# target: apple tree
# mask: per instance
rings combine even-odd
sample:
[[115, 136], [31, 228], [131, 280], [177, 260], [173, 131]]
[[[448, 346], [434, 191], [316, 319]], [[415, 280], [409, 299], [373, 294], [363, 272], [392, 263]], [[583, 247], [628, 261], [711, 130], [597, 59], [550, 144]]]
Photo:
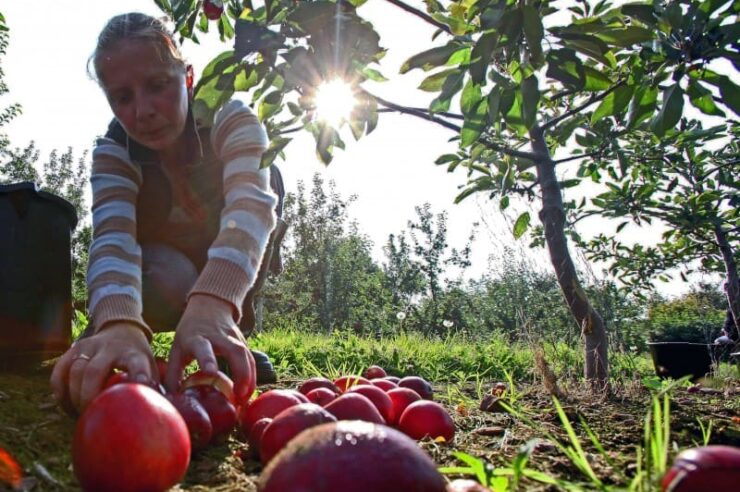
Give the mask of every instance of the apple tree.
[[[440, 156], [436, 163], [467, 174], [469, 180], [457, 199], [484, 192], [506, 209], [517, 196], [540, 203], [541, 243], [546, 246], [562, 293], [585, 342], [585, 377], [602, 385], [608, 378], [607, 334], [602, 318], [590, 302], [576, 271], [567, 240], [575, 231], [567, 225], [567, 211], [576, 207], [575, 199], [564, 200], [564, 191], [572, 193], [581, 180], [602, 172], [599, 157], [620, 147], [620, 137], [635, 131], [648, 131], [661, 138], [672, 131], [684, 112], [684, 99], [698, 107], [714, 104], [736, 112], [738, 89], [729, 76], [710, 71], [708, 65], [719, 58], [737, 61], [737, 6], [725, 0], [673, 0], [613, 5], [608, 1], [578, 0], [565, 10], [551, 0], [425, 0], [423, 10], [400, 0], [386, 0], [393, 14], [396, 7], [410, 14], [409, 21], [427, 22], [436, 28], [433, 47], [408, 59], [400, 71], [422, 70], [429, 73], [418, 89], [431, 93], [429, 108], [411, 108], [373, 95], [361, 85], [367, 80], [383, 80], [378, 64], [385, 52], [372, 25], [360, 16], [363, 0], [314, 1], [266, 0], [258, 4], [249, 0], [154, 0], [174, 20], [181, 37], [194, 40], [214, 22], [223, 40], [233, 46], [207, 66], [196, 89], [195, 117], [206, 118], [236, 91], [249, 91], [273, 141], [264, 161], [265, 166], [287, 146], [292, 131], [307, 130], [316, 138], [318, 156], [328, 164], [335, 149], [345, 146], [337, 130], [315, 117], [314, 95], [322, 81], [340, 78], [353, 84], [358, 102], [347, 123], [356, 139], [374, 130], [380, 111], [396, 111], [443, 125], [460, 144], [456, 152]], [[533, 220], [526, 212], [515, 221], [514, 237], [524, 236]], [[225, 8], [221, 16], [205, 15], [203, 3]]]

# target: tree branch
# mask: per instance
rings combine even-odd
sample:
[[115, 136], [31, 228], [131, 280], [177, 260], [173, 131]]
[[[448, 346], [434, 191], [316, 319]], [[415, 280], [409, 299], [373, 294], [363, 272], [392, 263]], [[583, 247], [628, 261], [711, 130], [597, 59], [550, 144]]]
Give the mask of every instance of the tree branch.
[[[461, 133], [461, 127], [436, 116], [428, 111], [423, 109], [406, 107], [389, 101], [365, 91], [366, 95], [375, 99], [378, 104], [395, 111], [413, 116], [433, 122], [448, 129], [455, 131], [457, 133]], [[541, 160], [542, 156], [533, 152], [521, 151], [499, 145], [481, 136], [480, 139], [485, 145], [492, 149], [514, 157], [535, 161]]]
[[[464, 116], [459, 114], [452, 113], [446, 112], [439, 112], [438, 115], [451, 119], [464, 120]], [[409, 107], [411, 109], [422, 112], [428, 112], [427, 108]], [[379, 109], [378, 112], [394, 112], [397, 110], [391, 109]]]
[[592, 157], [601, 154], [603, 151], [603, 149], [585, 154], [575, 155], [565, 158], [552, 161], [555, 165], [567, 162], [584, 158]]
[[446, 25], [437, 21], [426, 13], [403, 2], [399, 0], [385, 0], [390, 3], [422, 19], [428, 23], [448, 33], [448, 34], [452, 34], [450, 27]]
[[559, 116], [555, 117], [541, 125], [541, 129], [544, 131], [554, 127], [562, 121], [570, 117], [579, 113], [589, 106], [604, 99], [615, 90], [619, 87], [624, 84], [624, 81], [620, 81], [601, 93], [590, 97], [582, 104], [566, 112]]

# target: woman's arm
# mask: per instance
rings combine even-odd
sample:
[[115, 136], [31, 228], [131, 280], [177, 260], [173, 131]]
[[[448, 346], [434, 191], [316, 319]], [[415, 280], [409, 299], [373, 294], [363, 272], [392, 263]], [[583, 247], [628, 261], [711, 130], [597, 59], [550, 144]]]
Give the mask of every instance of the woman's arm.
[[127, 150], [111, 139], [100, 138], [94, 150], [91, 177], [93, 200], [92, 207], [93, 229], [93, 241], [90, 249], [87, 278], [89, 297], [89, 309], [96, 333], [112, 322], [126, 322], [137, 325], [151, 341], [152, 331], [144, 321], [142, 315], [141, 280], [141, 249], [136, 240], [136, 201], [142, 181], [141, 169], [130, 159]]
[[269, 185], [269, 169], [260, 169], [261, 157], [268, 145], [266, 132], [251, 109], [240, 101], [234, 100], [229, 103], [217, 114], [211, 136], [213, 146], [218, 156], [224, 163], [223, 183], [225, 204], [220, 221], [220, 231], [208, 252], [208, 260], [189, 296], [203, 294], [215, 297], [231, 304], [235, 323], [241, 318], [241, 305], [249, 289], [253, 285], [268, 240], [276, 220], [274, 210], [277, 200]]

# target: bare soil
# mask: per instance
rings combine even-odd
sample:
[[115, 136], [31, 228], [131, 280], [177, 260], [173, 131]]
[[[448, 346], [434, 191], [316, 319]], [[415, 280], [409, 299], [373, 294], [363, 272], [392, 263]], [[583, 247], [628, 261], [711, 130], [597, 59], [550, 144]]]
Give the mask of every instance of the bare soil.
[[[447, 444], [427, 442], [420, 443], [440, 466], [459, 466], [463, 464], [452, 455], [457, 450], [482, 459], [494, 466], [507, 466], [523, 444], [537, 439], [529, 467], [565, 480], [586, 483], [585, 479], [548, 436], [553, 436], [565, 444], [567, 438], [548, 394], [542, 386], [532, 384], [516, 389], [513, 407], [531, 419], [531, 425], [507, 413], [482, 412], [478, 407], [477, 395], [473, 388], [465, 388], [466, 402], [447, 407], [458, 425], [454, 442]], [[79, 490], [72, 471], [70, 451], [75, 420], [58, 408], [52, 398], [48, 383], [48, 368], [24, 373], [0, 373], [0, 448], [7, 450], [21, 465], [25, 474], [21, 490]], [[626, 478], [633, 476], [636, 468], [636, 448], [642, 443], [644, 418], [649, 407], [650, 393], [636, 382], [633, 387], [617, 387], [607, 396], [595, 396], [586, 388], [574, 385], [564, 387], [563, 407], [581, 440], [597, 475], [607, 484], [626, 485]], [[690, 393], [683, 389], [677, 390], [671, 402], [671, 436], [679, 449], [702, 444], [701, 421], [705, 426], [712, 421], [710, 443], [740, 446], [740, 388], [736, 379], [732, 382], [713, 383], [719, 388], [707, 388], [697, 393]], [[242, 457], [248, 455], [246, 444], [233, 436], [227, 443], [212, 447], [194, 457], [184, 481], [172, 490], [207, 491], [255, 490], [261, 467], [259, 463]], [[580, 418], [587, 423], [611, 458], [609, 463], [600, 457], [584, 431]], [[285, 380], [274, 386], [260, 389], [297, 387], [298, 380]], [[532, 482], [524, 484], [523, 490], [557, 490]], [[2, 468], [0, 464], [0, 491], [11, 491], [2, 481]], [[446, 394], [444, 385], [434, 385], [438, 395]]]

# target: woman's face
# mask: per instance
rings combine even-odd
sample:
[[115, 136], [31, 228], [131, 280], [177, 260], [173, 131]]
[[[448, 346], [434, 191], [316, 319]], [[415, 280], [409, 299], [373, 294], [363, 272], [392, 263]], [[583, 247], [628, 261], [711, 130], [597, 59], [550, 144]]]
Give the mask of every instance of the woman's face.
[[119, 42], [102, 54], [99, 66], [99, 73], [102, 84], [113, 113], [131, 138], [145, 146], [159, 152], [174, 150], [185, 129], [188, 111], [188, 98], [185, 80], [185, 69], [169, 59], [164, 59], [152, 42], [143, 40], [127, 40]]

